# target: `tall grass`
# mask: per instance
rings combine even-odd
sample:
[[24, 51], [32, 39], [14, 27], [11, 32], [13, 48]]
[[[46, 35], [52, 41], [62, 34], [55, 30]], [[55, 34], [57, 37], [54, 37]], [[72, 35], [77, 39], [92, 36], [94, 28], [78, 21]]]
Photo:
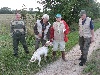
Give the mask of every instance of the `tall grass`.
[[83, 74], [87, 74], [88, 73], [90, 75], [100, 75], [100, 49], [99, 49], [92, 53], [93, 54], [89, 57], [91, 57], [89, 61], [86, 63], [86, 67], [83, 71]]
[[[9, 34], [10, 34], [9, 31], [10, 33], [9, 25], [0, 25], [0, 75], [31, 75], [31, 74], [33, 75], [37, 72], [41, 70], [37, 64], [37, 62], [33, 63], [32, 62], [28, 68], [27, 65], [34, 51], [34, 46], [35, 40], [34, 42], [34, 37], [30, 36], [27, 36], [26, 40], [27, 39], [28, 46], [30, 53], [31, 54], [26, 55], [28, 54], [25, 54], [24, 50], [21, 44], [19, 46], [19, 57], [17, 58], [12, 55], [13, 51], [12, 43], [12, 39]], [[69, 40], [66, 44], [66, 51], [69, 51], [72, 47], [78, 43], [78, 29], [75, 31], [71, 32], [68, 36]], [[42, 58], [43, 62], [42, 60], [41, 64], [44, 68], [46, 65], [46, 64], [51, 63], [53, 62], [51, 58], [52, 58], [52, 48], [50, 48], [48, 55], [48, 59], [46, 63]], [[100, 22], [96, 22], [98, 23], [95, 23], [95, 30], [99, 28], [100, 28]], [[58, 56], [57, 57], [61, 56], [60, 55], [60, 52], [58, 52]]]

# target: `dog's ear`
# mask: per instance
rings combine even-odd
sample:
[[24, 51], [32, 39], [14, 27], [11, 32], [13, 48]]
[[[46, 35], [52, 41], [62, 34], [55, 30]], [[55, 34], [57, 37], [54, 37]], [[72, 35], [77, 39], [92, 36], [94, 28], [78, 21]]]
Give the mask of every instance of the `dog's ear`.
[[50, 42], [49, 40], [48, 42]]
[[50, 43], [50, 41], [45, 42], [48, 43]]

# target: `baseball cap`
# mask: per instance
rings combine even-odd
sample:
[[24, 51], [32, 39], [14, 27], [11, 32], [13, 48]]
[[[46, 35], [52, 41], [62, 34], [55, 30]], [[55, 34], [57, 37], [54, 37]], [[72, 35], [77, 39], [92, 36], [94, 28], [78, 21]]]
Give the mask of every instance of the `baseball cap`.
[[86, 11], [85, 10], [81, 10], [79, 16], [83, 16], [81, 15], [86, 14]]
[[61, 14], [57, 14], [56, 17], [57, 18], [61, 18]]

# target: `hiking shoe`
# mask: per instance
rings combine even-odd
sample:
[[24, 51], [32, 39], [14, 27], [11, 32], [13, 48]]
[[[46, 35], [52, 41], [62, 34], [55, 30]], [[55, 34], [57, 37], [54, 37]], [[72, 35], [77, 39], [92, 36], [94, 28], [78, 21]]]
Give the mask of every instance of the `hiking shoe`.
[[79, 66], [83, 66], [85, 63], [84, 62], [80, 62], [79, 65]]
[[80, 60], [82, 61], [78, 64], [81, 66], [83, 66], [86, 62], [86, 60]]

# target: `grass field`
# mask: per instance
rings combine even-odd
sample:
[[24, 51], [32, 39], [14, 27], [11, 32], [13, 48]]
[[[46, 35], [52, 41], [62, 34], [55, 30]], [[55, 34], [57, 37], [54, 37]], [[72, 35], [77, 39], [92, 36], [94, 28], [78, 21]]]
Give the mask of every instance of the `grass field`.
[[[19, 45], [19, 57], [17, 58], [12, 55], [13, 51], [12, 43], [12, 39], [9, 34], [10, 34], [9, 32], [10, 28], [9, 25], [4, 24], [6, 25], [1, 24], [0, 27], [0, 75], [32, 75], [30, 74], [35, 75], [33, 74], [41, 70], [41, 67], [40, 69], [38, 65], [37, 67], [37, 62], [33, 63], [32, 62], [28, 68], [27, 66], [28, 62], [30, 59], [34, 50], [34, 46], [35, 40], [34, 42], [34, 37], [32, 36], [27, 35], [26, 41], [27, 39], [28, 46], [30, 53], [31, 54], [26, 55], [22, 47], [22, 45]], [[68, 43], [66, 43], [66, 51], [69, 51], [72, 47], [78, 43], [78, 31], [73, 31], [75, 32], [72, 32], [68, 35], [69, 39]], [[53, 62], [51, 58], [52, 58], [52, 51], [51, 49], [53, 48], [50, 48], [48, 55], [49, 56], [47, 62], [44, 61], [44, 59], [41, 63], [41, 64], [44, 68], [46, 65], [46, 64], [51, 63]], [[100, 28], [100, 22], [96, 22], [98, 23], [95, 23], [95, 30], [99, 28]], [[61, 55], [59, 51], [58, 53], [58, 57]]]
[[86, 67], [83, 72], [84, 74], [93, 75], [100, 75], [100, 49], [99, 49], [95, 51], [94, 51], [90, 57], [90, 60], [87, 62]]

